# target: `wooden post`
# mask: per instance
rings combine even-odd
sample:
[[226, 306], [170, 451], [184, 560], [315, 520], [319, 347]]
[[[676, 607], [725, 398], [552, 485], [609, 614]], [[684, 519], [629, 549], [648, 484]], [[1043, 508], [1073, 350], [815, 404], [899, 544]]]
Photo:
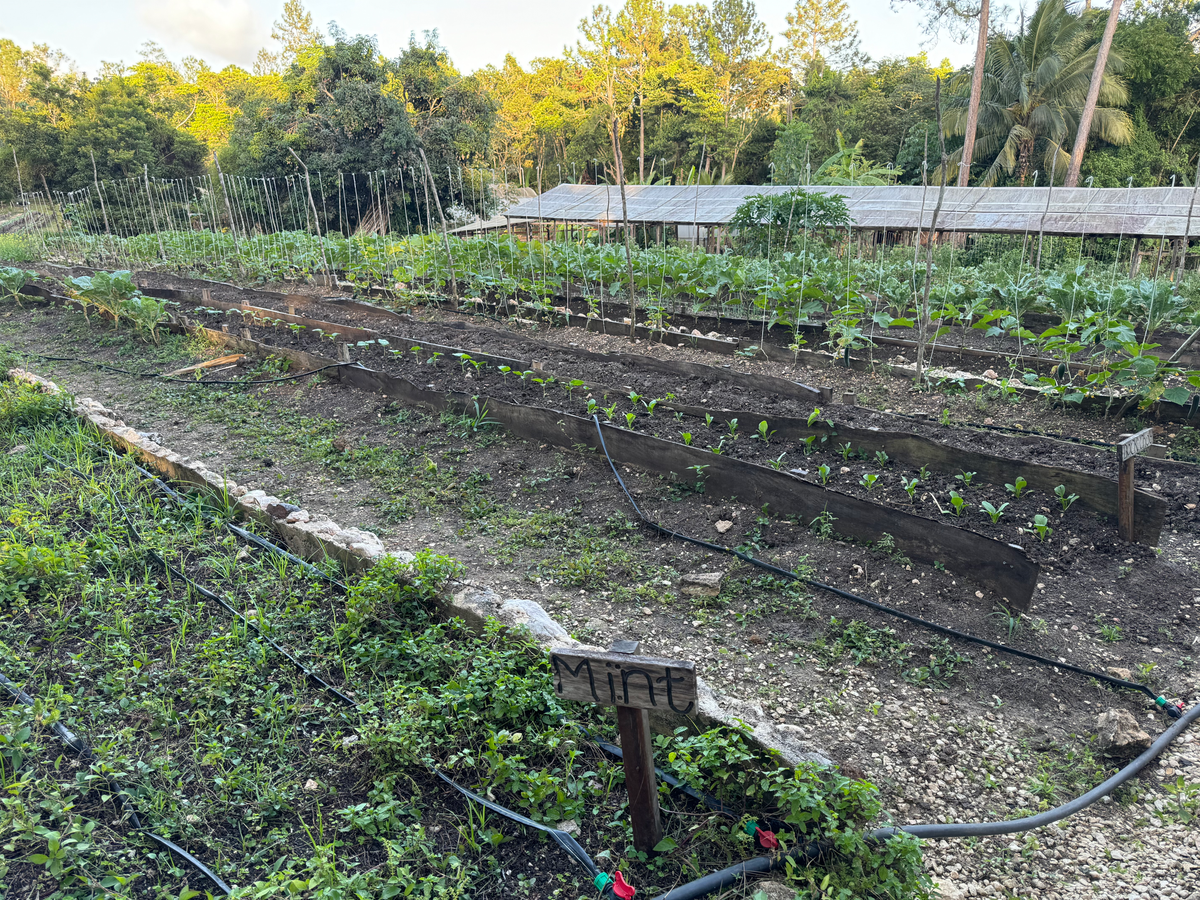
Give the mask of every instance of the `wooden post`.
[[650, 854], [663, 838], [649, 723], [649, 709], [658, 709], [684, 715], [694, 711], [697, 698], [694, 665], [689, 662], [634, 656], [638, 642], [622, 641], [606, 652], [553, 649], [550, 656], [556, 694], [562, 698], [616, 707], [635, 849]]
[[1118, 444], [1119, 467], [1118, 486], [1118, 522], [1120, 535], [1123, 540], [1131, 542], [1135, 541], [1135, 511], [1134, 507], [1135, 493], [1134, 477], [1136, 456], [1151, 446], [1153, 439], [1153, 428], [1148, 428], [1123, 438]]
[[648, 710], [631, 707], [617, 706], [617, 713], [634, 846], [641, 852], [652, 853], [662, 839], [662, 829], [653, 756], [653, 746], [650, 731]]

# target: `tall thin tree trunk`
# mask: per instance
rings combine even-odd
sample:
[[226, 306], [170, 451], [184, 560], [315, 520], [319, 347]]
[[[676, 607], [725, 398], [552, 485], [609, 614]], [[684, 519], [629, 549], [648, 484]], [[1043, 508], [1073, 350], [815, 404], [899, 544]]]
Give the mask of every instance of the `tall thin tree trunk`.
[[640, 124], [639, 147], [639, 182], [645, 184], [645, 128], [644, 105], [644, 94], [639, 93], [639, 103], [638, 101]]
[[989, 0], [982, 0], [978, 34], [964, 142], [957, 181], [957, 186], [966, 187], [968, 183], [978, 122], [988, 35], [989, 19]]
[[918, 311], [918, 343], [915, 362], [916, 380], [919, 386], [923, 381], [923, 370], [924, 358], [930, 323], [929, 301], [932, 282], [933, 249], [936, 236], [937, 224], [944, 198], [947, 182], [947, 159], [941, 113], [940, 94], [941, 82], [939, 76], [935, 83], [935, 111], [939, 140], [941, 163], [940, 167], [941, 179], [937, 201], [931, 217], [931, 223], [927, 238], [925, 279], [920, 307]]
[[1112, 5], [1097, 55], [1084, 108], [1081, 114], [1076, 137], [1072, 147], [1070, 162], [1064, 185], [1066, 187], [1074, 187], [1078, 184], [1082, 160], [1098, 100], [1099, 93], [1117, 23], [1122, 0], [1112, 0]]
[[630, 318], [630, 335], [631, 341], [636, 342], [637, 312], [636, 297], [632, 263], [632, 255], [623, 166], [623, 161], [618, 140], [619, 118], [614, 115], [611, 127], [611, 132], [617, 179], [621, 200], [625, 250], [626, 254], [629, 296]]

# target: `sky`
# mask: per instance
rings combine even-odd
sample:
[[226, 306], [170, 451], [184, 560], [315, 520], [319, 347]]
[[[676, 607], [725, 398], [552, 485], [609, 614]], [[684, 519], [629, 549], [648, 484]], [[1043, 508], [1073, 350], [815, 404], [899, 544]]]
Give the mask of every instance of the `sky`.
[[[270, 44], [271, 23], [280, 15], [284, 0], [56, 0], [46, 6], [26, 0], [0, 0], [0, 38], [9, 38], [24, 46], [43, 42], [65, 52], [86, 73], [95, 76], [102, 61], [135, 63], [140, 46], [149, 39], [160, 43], [171, 59], [198, 55], [218, 70], [230, 62], [249, 68], [259, 48]], [[524, 0], [500, 4], [494, 0], [409, 0], [403, 4], [378, 0], [307, 0], [306, 6], [323, 32], [332, 19], [347, 33], [376, 35], [382, 53], [395, 56], [411, 34], [436, 29], [456, 66], [466, 73], [501, 61], [510, 52], [525, 66], [533, 57], [558, 55], [565, 46], [576, 42], [579, 21], [587, 15], [595, 0]], [[957, 66], [968, 60], [974, 47], [944, 39], [931, 45], [919, 29], [920, 11], [915, 5], [901, 4], [899, 13], [892, 10], [888, 0], [849, 0], [851, 14], [857, 18], [864, 51], [874, 58], [912, 55], [925, 48], [934, 64], [946, 56]], [[759, 15], [781, 42], [787, 12], [794, 7], [795, 0], [757, 0]], [[609, 0], [609, 6], [620, 6], [619, 0]]]

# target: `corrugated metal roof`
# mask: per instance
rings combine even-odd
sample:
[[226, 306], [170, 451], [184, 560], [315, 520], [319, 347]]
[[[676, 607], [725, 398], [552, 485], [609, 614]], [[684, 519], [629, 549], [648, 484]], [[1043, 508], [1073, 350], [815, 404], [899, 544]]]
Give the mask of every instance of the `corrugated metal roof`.
[[[939, 231], [1011, 233], [1036, 232], [1043, 226], [1046, 234], [1137, 235], [1147, 237], [1183, 237], [1186, 231], [1200, 237], [1200, 204], [1193, 213], [1189, 228], [1188, 211], [1193, 199], [1193, 188], [1095, 188], [947, 187], [938, 223]], [[758, 194], [780, 194], [793, 189], [789, 186], [724, 185], [712, 186], [631, 185], [626, 187], [629, 220], [638, 223], [719, 225], [727, 223], [745, 198]], [[919, 186], [813, 186], [809, 190], [842, 195], [858, 228], [899, 230], [929, 229], [939, 189]], [[561, 185], [509, 208], [505, 214], [513, 218], [584, 222], [621, 221], [620, 194], [615, 186]]]

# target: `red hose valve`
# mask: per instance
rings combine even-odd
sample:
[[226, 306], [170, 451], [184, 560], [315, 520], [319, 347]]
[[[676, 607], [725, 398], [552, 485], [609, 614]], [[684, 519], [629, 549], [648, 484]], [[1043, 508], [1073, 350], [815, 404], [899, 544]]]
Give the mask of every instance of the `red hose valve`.
[[764, 830], [756, 827], [755, 834], [763, 848], [772, 850], [779, 849], [779, 842], [774, 833], [771, 831]]
[[612, 888], [613, 893], [621, 900], [632, 900], [636, 892], [636, 888], [628, 884], [624, 879], [622, 874], [619, 871], [615, 873]]

